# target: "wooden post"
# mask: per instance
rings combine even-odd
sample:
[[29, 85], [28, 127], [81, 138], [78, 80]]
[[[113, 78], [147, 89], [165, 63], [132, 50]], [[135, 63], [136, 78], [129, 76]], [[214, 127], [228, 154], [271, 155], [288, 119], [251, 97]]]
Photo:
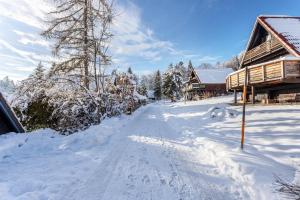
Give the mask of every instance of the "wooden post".
[[255, 104], [255, 87], [253, 86], [251, 86], [251, 93], [252, 97], [251, 100], [252, 104]]
[[246, 110], [247, 94], [247, 85], [248, 79], [247, 81], [248, 77], [248, 69], [246, 66], [245, 71], [245, 77], [243, 91], [243, 107], [242, 120], [241, 137], [241, 149], [245, 148], [244, 147], [245, 133], [245, 116]]
[[265, 65], [263, 65], [262, 68], [262, 81], [265, 82]]
[[285, 78], [285, 74], [284, 61], [281, 61], [281, 74], [283, 80]]
[[237, 92], [235, 88], [234, 93], [234, 104], [237, 104]]

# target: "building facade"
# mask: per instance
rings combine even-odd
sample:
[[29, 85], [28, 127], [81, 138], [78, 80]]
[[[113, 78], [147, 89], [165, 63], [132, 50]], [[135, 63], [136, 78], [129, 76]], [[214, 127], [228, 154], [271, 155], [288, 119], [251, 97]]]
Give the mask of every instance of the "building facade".
[[237, 92], [241, 91], [246, 83], [247, 87], [248, 99], [254, 103], [257, 101], [268, 102], [273, 102], [296, 101], [300, 100], [300, 17], [276, 16], [259, 16], [256, 21], [241, 63], [240, 69], [237, 71], [228, 75], [226, 79], [226, 86], [228, 91], [233, 91]]
[[228, 68], [195, 68], [191, 67], [190, 72], [189, 78], [185, 85], [184, 89], [185, 97], [188, 100], [197, 100], [210, 97], [217, 96], [221, 95], [226, 93], [226, 88], [225, 79], [227, 74], [233, 71], [232, 69]]
[[11, 132], [22, 133], [26, 131], [24, 129], [18, 120], [14, 113], [6, 101], [0, 91], [0, 134], [3, 134]]

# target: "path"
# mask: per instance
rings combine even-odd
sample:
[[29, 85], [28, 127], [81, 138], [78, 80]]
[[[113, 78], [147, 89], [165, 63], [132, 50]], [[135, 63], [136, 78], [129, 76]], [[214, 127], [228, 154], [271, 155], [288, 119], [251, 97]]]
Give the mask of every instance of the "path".
[[168, 199], [177, 200], [200, 199], [238, 199], [239, 193], [237, 192], [233, 193], [227, 184], [235, 181], [219, 174], [215, 166], [203, 163], [196, 156], [192, 146], [184, 142], [186, 138], [179, 130], [175, 129], [166, 121], [162, 111], [164, 106], [160, 105], [150, 105], [133, 120], [112, 137], [105, 146], [106, 155], [96, 171], [89, 177], [83, 177], [81, 182], [76, 183], [62, 198], [64, 199], [81, 200], [85, 199], [92, 200], [125, 200]]

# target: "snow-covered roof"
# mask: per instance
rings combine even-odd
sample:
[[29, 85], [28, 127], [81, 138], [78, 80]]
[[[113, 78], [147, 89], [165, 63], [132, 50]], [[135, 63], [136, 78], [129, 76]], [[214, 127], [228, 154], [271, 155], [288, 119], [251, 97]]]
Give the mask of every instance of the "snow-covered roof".
[[195, 68], [194, 70], [199, 79], [201, 83], [225, 83], [226, 78], [228, 74], [232, 73], [234, 71], [230, 68], [211, 68], [207, 69], [199, 68]]
[[137, 100], [147, 100], [147, 97], [146, 97], [142, 95], [141, 95], [135, 91], [134, 92], [133, 96], [137, 98]]
[[269, 31], [274, 33], [283, 44], [287, 47], [287, 51], [288, 50], [296, 56], [300, 56], [300, 17], [280, 16], [259, 16], [257, 21], [260, 21], [262, 25], [265, 25], [265, 28]]

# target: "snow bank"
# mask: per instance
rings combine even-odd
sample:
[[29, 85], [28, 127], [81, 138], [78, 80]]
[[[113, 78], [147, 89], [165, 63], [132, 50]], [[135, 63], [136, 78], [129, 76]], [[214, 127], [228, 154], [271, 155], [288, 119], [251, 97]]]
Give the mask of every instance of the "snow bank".
[[177, 103], [166, 108], [164, 113], [165, 121], [177, 130], [181, 130], [182, 142], [191, 148], [190, 157], [195, 162], [212, 166], [220, 176], [224, 176], [229, 177], [234, 180], [234, 184], [230, 183], [230, 191], [237, 192], [241, 199], [283, 199], [275, 190], [275, 176], [278, 176], [290, 182], [299, 183], [300, 157], [300, 105], [285, 105], [263, 106], [264, 105], [247, 106], [245, 146], [244, 152], [240, 150], [241, 110], [241, 106], [230, 106], [226, 103], [232, 102], [233, 97], [220, 97], [186, 104], [182, 103]]
[[92, 172], [96, 170], [97, 164], [100, 163], [105, 155], [105, 145], [110, 142], [110, 137], [117, 137], [119, 130], [129, 122], [139, 116], [144, 108], [140, 108], [133, 115], [129, 116], [124, 115], [104, 120], [100, 125], [94, 126], [82, 132], [76, 133], [69, 136], [63, 136], [50, 129], [39, 130], [31, 133], [21, 134], [17, 134], [13, 133], [5, 135], [0, 135], [0, 199], [6, 200], [19, 199], [31, 200], [58, 199], [64, 189], [68, 190], [72, 185], [78, 183], [84, 177], [89, 176]]

